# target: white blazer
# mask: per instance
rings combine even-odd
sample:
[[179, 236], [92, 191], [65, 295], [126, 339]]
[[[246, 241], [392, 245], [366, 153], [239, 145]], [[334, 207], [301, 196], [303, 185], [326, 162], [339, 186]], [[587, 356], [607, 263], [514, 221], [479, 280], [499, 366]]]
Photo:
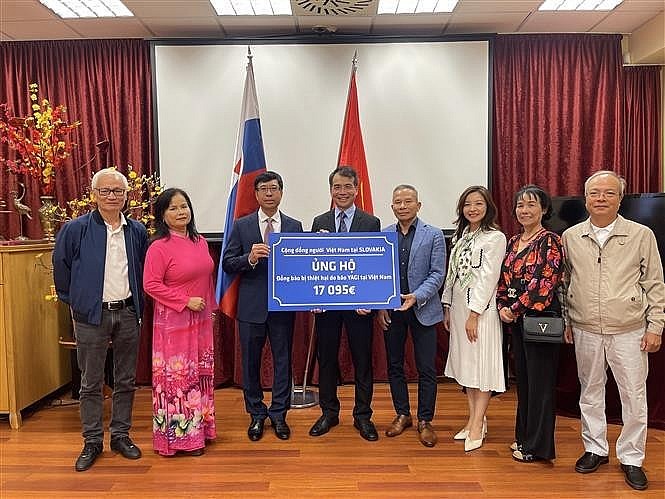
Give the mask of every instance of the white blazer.
[[[469, 309], [481, 314], [490, 307], [496, 308], [496, 291], [506, 250], [507, 241], [505, 236], [502, 232], [493, 229], [488, 231], [482, 231], [476, 236], [471, 257], [471, 272], [472, 276], [468, 286], [462, 290], [466, 297], [466, 302]], [[443, 304], [448, 305], [452, 303], [453, 288], [458, 276], [454, 275], [446, 279], [442, 300]]]

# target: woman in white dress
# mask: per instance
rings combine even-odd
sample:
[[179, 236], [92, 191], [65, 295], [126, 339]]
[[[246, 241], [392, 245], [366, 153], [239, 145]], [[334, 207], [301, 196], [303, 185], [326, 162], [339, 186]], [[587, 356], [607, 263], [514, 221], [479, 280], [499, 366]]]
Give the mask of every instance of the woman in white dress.
[[496, 207], [488, 190], [481, 186], [471, 186], [461, 194], [457, 207], [456, 228], [442, 300], [445, 309], [444, 326], [450, 333], [449, 351], [444, 375], [453, 378], [466, 389], [469, 411], [467, 424], [453, 438], [465, 441], [465, 452], [481, 447], [487, 430], [485, 415], [492, 392], [505, 392], [502, 352], [502, 328], [496, 304], [496, 289], [506, 248], [506, 238], [496, 225]]

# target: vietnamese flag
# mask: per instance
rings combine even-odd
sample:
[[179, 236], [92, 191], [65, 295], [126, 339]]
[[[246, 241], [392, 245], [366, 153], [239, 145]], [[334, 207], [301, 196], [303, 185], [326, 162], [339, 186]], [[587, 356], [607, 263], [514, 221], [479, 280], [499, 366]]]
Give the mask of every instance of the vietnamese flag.
[[338, 166], [351, 166], [356, 172], [359, 180], [358, 193], [355, 203], [357, 207], [373, 215], [373, 205], [369, 178], [360, 123], [356, 79], [357, 59], [354, 53], [344, 121], [338, 159]]

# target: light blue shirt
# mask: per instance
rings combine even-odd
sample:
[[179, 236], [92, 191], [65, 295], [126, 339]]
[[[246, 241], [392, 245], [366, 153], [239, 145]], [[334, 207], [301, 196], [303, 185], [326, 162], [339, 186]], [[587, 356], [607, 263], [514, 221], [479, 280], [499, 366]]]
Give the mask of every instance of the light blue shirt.
[[342, 210], [335, 206], [335, 223], [336, 231], [339, 232], [339, 227], [341, 219], [340, 213], [344, 212], [346, 216], [345, 223], [346, 223], [347, 231], [349, 231], [355, 214], [356, 207], [354, 203], [353, 205], [345, 210]]

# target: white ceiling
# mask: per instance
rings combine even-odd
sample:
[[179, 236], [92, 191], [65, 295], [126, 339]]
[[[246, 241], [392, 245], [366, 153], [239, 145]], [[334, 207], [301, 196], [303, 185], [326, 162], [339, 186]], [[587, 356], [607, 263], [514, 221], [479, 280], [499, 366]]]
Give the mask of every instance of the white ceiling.
[[[371, 35], [429, 35], [433, 36], [474, 33], [521, 33], [548, 32], [631, 33], [663, 11], [665, 2], [661, 0], [626, 0], [611, 12], [540, 12], [536, 10], [543, 0], [460, 0], [454, 11], [448, 14], [416, 14], [392, 16], [372, 14], [377, 8], [367, 9], [368, 15], [357, 16], [337, 15], [331, 16], [309, 15], [279, 16], [217, 16], [208, 0], [122, 0], [136, 17], [132, 18], [62, 20], [36, 0], [0, 0], [0, 40], [78, 39], [89, 38], [224, 38], [312, 34], [315, 26], [331, 27], [338, 34]], [[293, 5], [303, 0], [291, 0]], [[304, 12], [301, 8], [293, 12]], [[371, 0], [374, 5], [379, 0]]]

